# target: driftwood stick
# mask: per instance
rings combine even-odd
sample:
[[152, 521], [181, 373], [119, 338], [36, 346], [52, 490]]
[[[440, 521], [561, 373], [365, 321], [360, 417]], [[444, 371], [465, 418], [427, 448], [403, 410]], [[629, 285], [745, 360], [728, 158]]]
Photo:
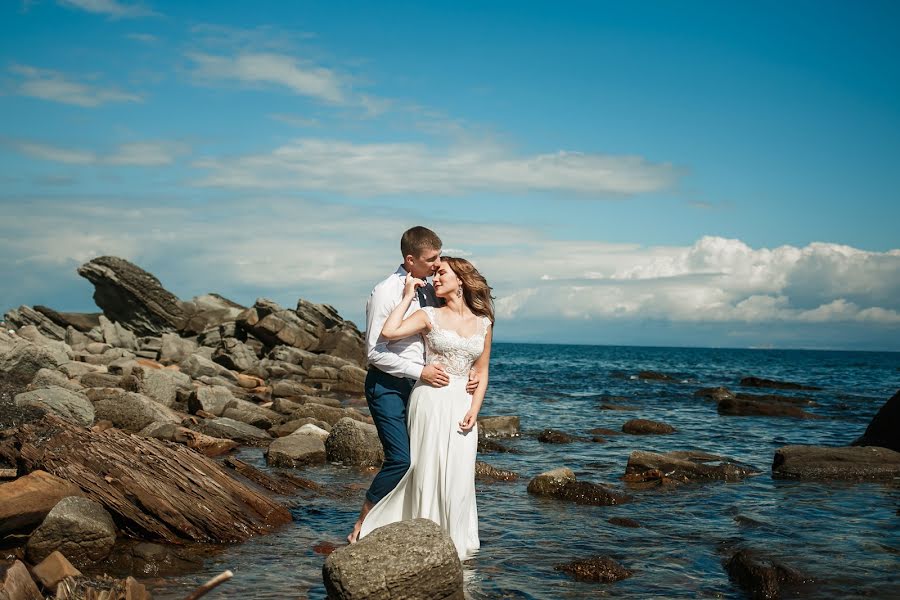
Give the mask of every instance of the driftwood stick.
[[233, 574], [231, 570], [227, 570], [209, 580], [198, 588], [185, 598], [185, 600], [195, 600], [201, 597], [222, 583], [232, 578]]

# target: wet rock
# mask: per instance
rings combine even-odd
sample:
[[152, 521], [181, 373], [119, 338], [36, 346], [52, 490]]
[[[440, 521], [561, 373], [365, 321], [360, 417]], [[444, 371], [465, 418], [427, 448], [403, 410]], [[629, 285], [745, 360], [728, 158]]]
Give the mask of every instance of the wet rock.
[[337, 549], [326, 558], [323, 568], [323, 578], [328, 597], [336, 599], [389, 598], [427, 598], [460, 599], [464, 597], [462, 567], [451, 539], [438, 525], [427, 519], [414, 519], [388, 525], [376, 530], [355, 544]]
[[818, 416], [808, 412], [794, 405], [780, 402], [750, 400], [735, 398], [725, 398], [717, 404], [718, 414], [730, 416], [767, 416], [788, 417], [805, 419], [818, 418]]
[[635, 435], [647, 435], [670, 434], [676, 431], [674, 427], [665, 423], [644, 419], [632, 419], [623, 424], [622, 429], [624, 433]]
[[29, 530], [40, 523], [59, 501], [68, 496], [82, 495], [78, 486], [41, 470], [36, 470], [11, 482], [0, 484], [0, 535], [20, 530]]
[[579, 580], [606, 583], [610, 583], [630, 577], [634, 574], [609, 556], [598, 556], [587, 559], [577, 560], [570, 563], [555, 566], [554, 569], [568, 574]]
[[756, 377], [745, 377], [740, 380], [740, 385], [744, 387], [751, 387], [777, 389], [804, 390], [821, 390], [822, 388], [813, 386], [809, 386], [792, 382], [779, 381]]
[[595, 428], [588, 431], [589, 434], [596, 435], [614, 436], [623, 434], [621, 433], [623, 432], [615, 430], [606, 428]]
[[759, 402], [780, 403], [787, 404], [813, 406], [819, 404], [814, 400], [807, 397], [794, 397], [772, 394], [753, 394], [742, 392], [739, 392], [734, 395], [738, 400], [749, 400]]
[[891, 480], [900, 476], [900, 453], [886, 448], [874, 446], [830, 447], [792, 445], [779, 448], [775, 453], [772, 468], [772, 477], [780, 479], [824, 480], [847, 480], [854, 481], [877, 480]]
[[731, 399], [735, 397], [735, 394], [725, 387], [715, 387], [711, 388], [705, 388], [698, 390], [694, 393], [694, 397], [704, 397], [718, 402], [725, 399]]
[[334, 424], [325, 444], [328, 460], [358, 466], [378, 466], [384, 462], [384, 452], [375, 426], [344, 417]]
[[326, 459], [326, 450], [324, 442], [320, 437], [302, 432], [296, 432], [290, 435], [276, 439], [270, 444], [265, 454], [267, 465], [275, 467], [299, 467], [314, 464], [324, 463]]
[[630, 456], [626, 468], [625, 481], [637, 482], [665, 478], [671, 481], [682, 482], [692, 482], [717, 480], [730, 481], [738, 481], [750, 476], [759, 474], [759, 471], [749, 466], [740, 464], [717, 455], [693, 451], [677, 451], [663, 454], [643, 451], [633, 451]]
[[478, 437], [477, 451], [480, 453], [507, 453], [518, 454], [519, 451], [494, 440], [482, 437]]
[[489, 437], [517, 437], [520, 433], [520, 420], [518, 416], [486, 416], [484, 417], [479, 417], [477, 421], [480, 436]]
[[39, 562], [57, 549], [76, 565], [86, 565], [95, 563], [108, 556], [116, 540], [116, 528], [109, 513], [99, 503], [84, 497], [72, 496], [64, 498], [54, 506], [38, 528], [30, 536], [26, 545], [27, 557], [34, 563]]
[[202, 565], [202, 560], [185, 549], [181, 548], [146, 542], [132, 543], [122, 549], [121, 555], [125, 562], [123, 571], [130, 572], [137, 576], [150, 577], [166, 577], [194, 572]]
[[13, 564], [6, 572], [3, 580], [0, 584], [0, 598], [11, 600], [44, 600], [44, 596], [40, 592], [37, 586], [31, 577], [25, 565], [20, 560], [16, 560]]
[[77, 577], [82, 573], [72, 565], [63, 554], [58, 551], [53, 551], [37, 565], [32, 570], [33, 575], [41, 585], [41, 586], [55, 593], [58, 583], [67, 577]]
[[538, 441], [543, 443], [560, 444], [575, 442], [577, 438], [566, 433], [551, 429], [546, 429], [537, 436]]
[[607, 520], [608, 523], [619, 526], [629, 528], [640, 528], [641, 526], [639, 522], [633, 519], [620, 517], [614, 517]]
[[872, 420], [862, 436], [853, 442], [852, 446], [878, 446], [900, 452], [900, 391], [898, 391], [882, 406]]
[[573, 471], [564, 467], [545, 472], [532, 479], [528, 486], [527, 491], [532, 494], [551, 497], [580, 504], [586, 504], [599, 506], [623, 504], [632, 500], [631, 496], [624, 494], [602, 485], [589, 482], [578, 482]]
[[637, 374], [638, 378], [643, 380], [664, 381], [670, 382], [672, 381], [676, 381], [677, 379], [667, 374], [653, 371], [642, 371]]
[[18, 394], [15, 398], [16, 405], [21, 407], [28, 406], [36, 407], [42, 410], [56, 415], [89, 428], [93, 424], [95, 416], [95, 409], [92, 403], [84, 394], [61, 387], [53, 386], [48, 388], [35, 390]]
[[794, 584], [803, 582], [804, 578], [797, 571], [758, 554], [754, 551], [747, 549], [741, 549], [724, 561], [723, 565], [731, 580], [735, 582], [755, 599], [772, 599], [780, 597], [782, 584]]
[[107, 318], [120, 323], [136, 334], [145, 336], [158, 335], [179, 329], [183, 324], [186, 316], [183, 304], [175, 295], [165, 290], [157, 278], [146, 271], [123, 259], [109, 256], [104, 256], [93, 259], [78, 268], [78, 273], [92, 282], [95, 287], [94, 300]]
[[516, 481], [519, 476], [516, 472], [498, 469], [482, 461], [476, 461], [475, 468], [475, 474], [476, 480], [487, 481]]
[[264, 430], [248, 424], [226, 417], [217, 417], [206, 419], [196, 427], [200, 432], [213, 437], [229, 439], [242, 443], [258, 445], [267, 445], [272, 441], [272, 437]]
[[164, 333], [161, 337], [161, 347], [159, 351], [159, 361], [164, 364], [179, 364], [190, 356], [194, 354], [198, 351], [199, 346], [196, 341], [182, 337], [175, 333]]
[[626, 405], [603, 403], [605, 404], [601, 404], [599, 408], [602, 410], [623, 411], [629, 411], [638, 410], [638, 407], [630, 405]]
[[115, 427], [129, 431], [138, 432], [154, 422], [161, 422], [180, 423], [180, 418], [173, 410], [143, 395], [116, 388], [90, 388], [86, 390], [86, 395], [93, 404], [95, 412], [95, 419], [99, 420], [103, 419], [112, 422]]

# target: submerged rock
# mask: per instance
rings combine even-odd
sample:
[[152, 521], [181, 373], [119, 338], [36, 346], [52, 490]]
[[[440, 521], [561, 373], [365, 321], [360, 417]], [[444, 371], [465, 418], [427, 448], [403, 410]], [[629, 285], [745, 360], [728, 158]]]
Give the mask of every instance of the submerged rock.
[[717, 410], [719, 414], [730, 416], [774, 416], [807, 419], [814, 419], [819, 417], [792, 404], [768, 401], [751, 400], [736, 398], [726, 398], [718, 403]]
[[824, 447], [794, 445], [781, 447], [775, 453], [772, 468], [772, 478], [815, 480], [891, 480], [900, 476], [900, 453], [886, 448], [873, 446], [837, 447]]
[[870, 423], [863, 435], [853, 442], [852, 446], [878, 446], [900, 452], [900, 390], [881, 407]]
[[576, 438], [566, 433], [551, 429], [546, 429], [537, 436], [538, 441], [544, 443], [559, 444], [570, 443], [578, 440]]
[[551, 497], [580, 504], [600, 506], [624, 504], [631, 501], [633, 497], [599, 484], [577, 481], [575, 474], [570, 469], [563, 467], [540, 474], [529, 483], [527, 491], [532, 494]]
[[475, 474], [476, 480], [487, 481], [516, 481], [520, 475], [512, 471], [498, 469], [487, 463], [480, 461], [476, 461], [475, 468]]
[[806, 390], [821, 390], [822, 388], [813, 386], [809, 386], [792, 382], [779, 381], [751, 376], [740, 379], [740, 385], [746, 387], [751, 387], [777, 389]]
[[782, 583], [795, 584], [804, 582], [804, 577], [795, 570], [762, 556], [749, 549], [743, 549], [736, 552], [722, 563], [730, 579], [756, 599], [772, 599], [780, 597]]
[[630, 528], [640, 528], [641, 526], [639, 522], [633, 519], [620, 517], [614, 517], [607, 520], [608, 523], [619, 526]]
[[678, 482], [713, 481], [711, 480], [737, 481], [760, 472], [752, 467], [734, 462], [721, 456], [699, 452], [671, 452], [664, 454], [642, 451], [635, 451], [630, 455], [625, 472], [625, 480], [631, 482], [640, 482], [665, 479]]
[[666, 381], [675, 381], [677, 379], [667, 374], [653, 371], [642, 371], [637, 374], [638, 378], [643, 380]]
[[702, 397], [711, 399], [718, 402], [725, 399], [734, 398], [735, 394], [725, 387], [715, 387], [713, 388], [703, 388], [694, 392], [694, 397]]
[[632, 576], [633, 572], [626, 568], [609, 556], [597, 556], [592, 558], [577, 560], [566, 564], [556, 565], [554, 569], [568, 574], [579, 580], [606, 583], [618, 581]]
[[644, 419], [632, 419], [623, 424], [622, 431], [629, 434], [638, 435], [672, 434], [676, 431], [674, 427], [665, 423]]

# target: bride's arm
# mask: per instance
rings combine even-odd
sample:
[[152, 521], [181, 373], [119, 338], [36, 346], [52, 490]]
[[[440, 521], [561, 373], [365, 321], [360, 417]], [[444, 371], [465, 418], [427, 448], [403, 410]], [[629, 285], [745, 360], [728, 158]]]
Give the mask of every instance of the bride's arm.
[[407, 274], [403, 297], [401, 301], [392, 311], [385, 322], [381, 332], [383, 337], [389, 340], [395, 340], [405, 338], [428, 330], [430, 325], [427, 315], [420, 309], [404, 320], [403, 315], [407, 312], [414, 297], [416, 288], [424, 284], [424, 281], [412, 277], [411, 274]]
[[478, 373], [479, 381], [478, 386], [472, 396], [472, 403], [469, 410], [459, 424], [461, 429], [465, 432], [469, 431], [474, 427], [477, 422], [477, 417], [484, 400], [489, 378], [489, 365], [492, 336], [493, 327], [489, 327], [485, 336], [484, 349], [481, 355], [474, 364], [473, 369]]

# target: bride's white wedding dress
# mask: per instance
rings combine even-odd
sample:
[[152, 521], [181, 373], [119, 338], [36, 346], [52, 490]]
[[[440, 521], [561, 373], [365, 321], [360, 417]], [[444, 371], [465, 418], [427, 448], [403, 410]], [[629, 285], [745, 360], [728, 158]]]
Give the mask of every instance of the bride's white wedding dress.
[[407, 413], [407, 423], [410, 441], [411, 466], [395, 488], [373, 507], [364, 520], [359, 537], [364, 537], [377, 528], [391, 523], [414, 518], [427, 518], [439, 524], [450, 536], [461, 560], [471, 557], [480, 545], [479, 541], [474, 476], [478, 434], [477, 425], [467, 432], [461, 430], [459, 424], [471, 406], [472, 397], [465, 391], [469, 372], [474, 362], [481, 356], [490, 320], [483, 316], [475, 334], [464, 338], [454, 331], [440, 328], [433, 306], [420, 309], [426, 313], [432, 325], [431, 331], [425, 336], [426, 364], [441, 363], [450, 377], [450, 384], [439, 389], [419, 381], [411, 392]]

